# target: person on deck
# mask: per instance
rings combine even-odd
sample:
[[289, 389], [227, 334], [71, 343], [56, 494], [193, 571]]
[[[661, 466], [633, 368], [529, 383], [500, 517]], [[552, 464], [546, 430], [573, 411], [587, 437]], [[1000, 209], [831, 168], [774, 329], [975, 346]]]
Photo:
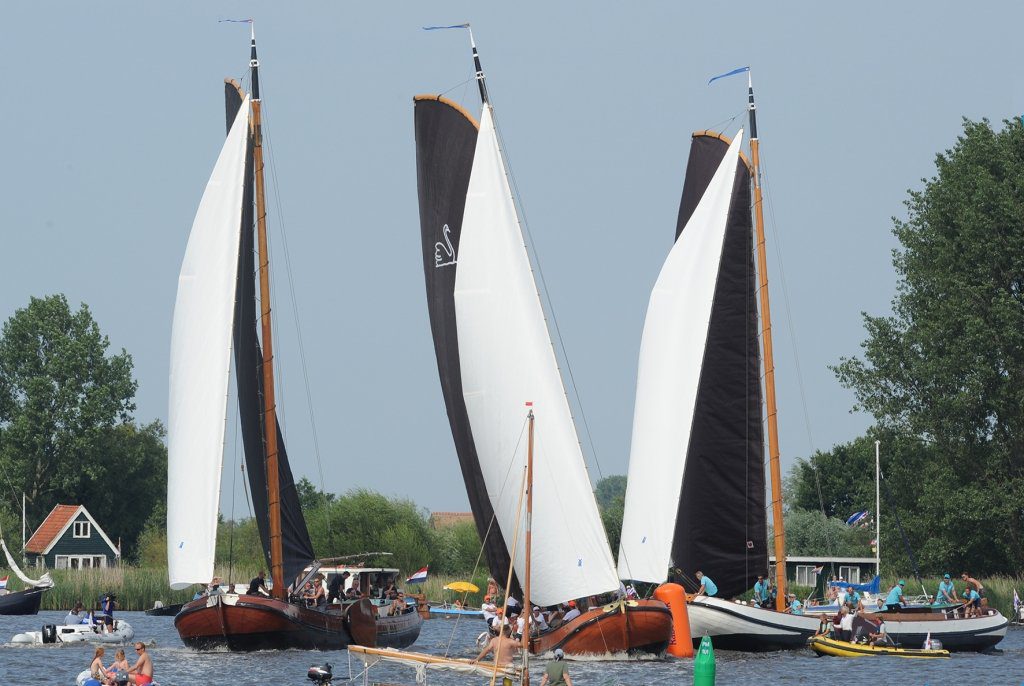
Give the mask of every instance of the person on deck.
[[885, 600], [885, 607], [886, 611], [898, 612], [902, 607], [902, 603], [904, 599], [904, 592], [905, 580], [901, 579], [890, 589]]
[[938, 605], [947, 604], [953, 604], [959, 602], [955, 587], [951, 579], [950, 574], [945, 573], [943, 579], [939, 584], [938, 589], [935, 597], [934, 604]]
[[965, 616], [970, 617], [977, 617], [981, 616], [981, 596], [975, 588], [967, 587], [964, 594], [965, 608]]
[[967, 572], [962, 572], [961, 577], [964, 582], [969, 585], [967, 587], [973, 586], [981, 598], [987, 597], [986, 596], [984, 587], [979, 580], [969, 576]]
[[851, 611], [857, 610], [860, 606], [861, 600], [861, 596], [852, 586], [848, 586], [846, 590], [845, 599], [845, 604], [849, 606]]
[[304, 592], [302, 597], [306, 602], [307, 607], [321, 607], [326, 606], [327, 602], [326, 597], [326, 591], [323, 585], [323, 575], [318, 573], [314, 578], [312, 582], [312, 588]]
[[344, 592], [344, 582], [350, 577], [350, 573], [347, 570], [338, 575], [339, 574], [333, 575], [328, 586], [328, 591], [327, 600], [329, 604], [341, 599]]
[[402, 614], [405, 610], [407, 606], [404, 592], [398, 591], [394, 598], [388, 611], [388, 616], [397, 616]]
[[549, 626], [542, 611], [538, 606], [534, 606], [531, 621], [531, 633], [534, 633], [548, 630]]
[[257, 576], [253, 578], [250, 582], [247, 592], [248, 595], [259, 595], [270, 596], [266, 585], [266, 574], [265, 570], [260, 570]]
[[703, 594], [711, 597], [716, 595], [718, 591], [717, 587], [713, 580], [709, 576], [704, 575], [702, 571], [697, 570], [695, 574], [696, 578], [701, 584], [695, 595], [701, 595]]
[[753, 587], [753, 603], [758, 606], [765, 607], [767, 602], [768, 594], [768, 587], [763, 575], [758, 575], [757, 580]]
[[560, 648], [554, 650], [554, 659], [547, 664], [545, 670], [545, 674], [539, 686], [572, 686], [572, 681], [568, 672], [568, 667], [564, 660], [564, 651]]
[[571, 600], [568, 602], [569, 610], [563, 615], [561, 623], [565, 624], [580, 616], [581, 613], [577, 607], [575, 600]]
[[142, 686], [147, 686], [153, 683], [153, 673], [154, 673], [152, 660], [146, 651], [146, 647], [143, 643], [139, 642], [135, 644], [135, 649], [139, 656], [137, 662], [128, 671], [130, 682]]
[[789, 605], [785, 611], [787, 613], [799, 615], [803, 615], [802, 605], [801, 601], [797, 599], [795, 593], [789, 593]]
[[507, 624], [501, 627], [499, 635], [491, 638], [487, 645], [472, 662], [478, 662], [484, 658], [488, 654], [493, 653], [495, 662], [498, 666], [506, 666], [511, 665], [521, 647], [521, 643], [512, 639], [510, 635], [510, 628]]

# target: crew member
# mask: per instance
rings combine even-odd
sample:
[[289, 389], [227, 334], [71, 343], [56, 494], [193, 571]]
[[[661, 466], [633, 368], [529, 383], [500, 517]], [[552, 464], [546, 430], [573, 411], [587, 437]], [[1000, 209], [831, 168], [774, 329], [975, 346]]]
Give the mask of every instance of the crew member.
[[702, 571], [698, 570], [695, 574], [696, 578], [702, 583], [695, 595], [700, 595], [704, 594], [710, 597], [716, 595], [718, 591], [717, 586], [710, 577], [704, 575]]

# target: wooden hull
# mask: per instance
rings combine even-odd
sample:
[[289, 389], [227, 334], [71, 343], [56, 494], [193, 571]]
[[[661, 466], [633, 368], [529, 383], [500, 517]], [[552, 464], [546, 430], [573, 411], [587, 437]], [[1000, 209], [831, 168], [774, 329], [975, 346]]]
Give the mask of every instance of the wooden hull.
[[386, 616], [377, 618], [376, 647], [385, 648], [404, 648], [413, 644], [418, 638], [422, 627], [423, 619], [418, 611], [414, 610], [397, 616]]
[[278, 649], [335, 650], [344, 648], [353, 643], [372, 646], [376, 641], [377, 629], [372, 607], [365, 601], [344, 608], [325, 611], [305, 607], [277, 599], [250, 595], [219, 594], [187, 603], [175, 617], [175, 627], [186, 646], [199, 650], [224, 647], [233, 651], [246, 651]]
[[42, 594], [49, 590], [49, 588], [33, 588], [20, 591], [13, 592], [0, 596], [0, 615], [33, 615], [38, 613], [40, 606]]
[[884, 656], [921, 659], [928, 658], [948, 658], [950, 654], [948, 650], [902, 648], [857, 644], [830, 638], [822, 635], [816, 635], [808, 640], [809, 647], [820, 655], [826, 655], [844, 657]]
[[558, 648], [571, 655], [614, 655], [663, 654], [667, 648], [672, 632], [672, 616], [666, 604], [653, 600], [642, 600], [617, 603], [590, 610], [569, 622], [533, 638], [530, 642], [530, 653], [538, 655], [548, 653]]

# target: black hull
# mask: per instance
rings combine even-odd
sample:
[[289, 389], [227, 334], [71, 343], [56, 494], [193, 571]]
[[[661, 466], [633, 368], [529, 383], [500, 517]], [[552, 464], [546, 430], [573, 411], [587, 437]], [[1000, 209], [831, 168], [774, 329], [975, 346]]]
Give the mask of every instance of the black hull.
[[145, 610], [145, 614], [151, 616], [174, 616], [178, 614], [184, 605], [184, 603], [179, 603], [177, 604], [168, 605], [160, 608], [153, 608]]
[[380, 617], [377, 621], [377, 647], [384, 648], [405, 648], [411, 645], [418, 639], [422, 627], [423, 619], [416, 610], [396, 616]]
[[38, 613], [40, 607], [42, 594], [49, 590], [49, 588], [38, 589], [34, 588], [6, 594], [0, 597], [0, 615], [34, 615]]

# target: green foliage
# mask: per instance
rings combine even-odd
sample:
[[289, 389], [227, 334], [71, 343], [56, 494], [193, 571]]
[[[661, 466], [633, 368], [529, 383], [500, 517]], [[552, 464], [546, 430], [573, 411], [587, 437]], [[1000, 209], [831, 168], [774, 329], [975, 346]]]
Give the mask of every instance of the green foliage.
[[[786, 541], [786, 551], [787, 555], [810, 556], [867, 557], [872, 555], [869, 542], [873, 536], [873, 530], [865, 528], [847, 526], [844, 520], [826, 516], [819, 510], [810, 510], [794, 507], [788, 509], [784, 514]], [[769, 529], [769, 541], [773, 532]]]
[[624, 509], [624, 503], [627, 481], [627, 476], [613, 475], [604, 478], [596, 484], [595, 493], [602, 522], [608, 538], [613, 558], [617, 560], [620, 541]]
[[921, 546], [922, 567], [962, 560], [981, 573], [1014, 572], [1024, 566], [1024, 384], [1024, 129], [1018, 120], [1009, 121], [997, 132], [988, 121], [964, 121], [964, 132], [953, 147], [936, 157], [937, 175], [909, 195], [907, 220], [894, 220], [894, 232], [902, 247], [894, 252], [894, 265], [900, 279], [891, 317], [864, 316], [868, 336], [862, 358], [843, 359], [835, 370], [841, 383], [855, 391], [859, 408], [872, 412], [881, 427], [928, 445], [923, 461], [893, 463], [887, 474], [903, 500], [900, 511], [911, 539]]
[[[108, 356], [109, 343], [85, 304], [73, 312], [63, 294], [31, 299], [27, 307], [19, 310], [4, 324], [0, 341], [0, 466], [15, 494], [26, 493], [28, 522], [38, 525], [57, 502], [85, 505], [113, 540], [122, 539], [124, 551], [130, 558], [152, 508], [160, 506], [165, 496], [166, 450], [163, 444], [164, 430], [158, 422], [138, 427], [131, 420], [137, 383], [132, 379], [132, 359], [126, 351]], [[9, 510], [18, 509], [14, 503], [5, 504]], [[130, 498], [118, 495], [125, 492], [132, 493]]]
[[310, 511], [322, 506], [326, 505], [334, 501], [335, 495], [318, 489], [308, 478], [302, 477], [296, 485], [296, 489], [300, 505], [303, 511]]

